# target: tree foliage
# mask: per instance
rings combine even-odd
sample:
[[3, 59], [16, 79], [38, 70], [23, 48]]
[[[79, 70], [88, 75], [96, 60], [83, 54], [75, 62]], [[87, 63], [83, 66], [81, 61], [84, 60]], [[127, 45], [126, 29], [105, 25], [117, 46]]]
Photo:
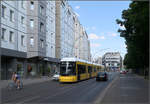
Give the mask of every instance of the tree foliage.
[[121, 37], [125, 38], [127, 47], [127, 55], [126, 53], [124, 60], [124, 64], [128, 67], [126, 68], [139, 69], [144, 69], [145, 67], [149, 67], [149, 1], [132, 1], [134, 2], [130, 3], [129, 7], [127, 10], [123, 10], [122, 13], [122, 20], [117, 19], [116, 21], [120, 26], [124, 26], [125, 28], [124, 30], [120, 29], [118, 29], [118, 33], [119, 32]]

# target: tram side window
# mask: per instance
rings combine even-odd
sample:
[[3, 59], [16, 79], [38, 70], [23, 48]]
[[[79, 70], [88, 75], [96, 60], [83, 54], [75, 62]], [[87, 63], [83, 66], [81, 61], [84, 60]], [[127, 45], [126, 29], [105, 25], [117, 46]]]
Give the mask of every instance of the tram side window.
[[86, 66], [84, 65], [77, 65], [78, 69], [78, 73], [81, 74], [86, 73]]
[[90, 66], [88, 66], [88, 73], [91, 73], [92, 71], [92, 67]]
[[96, 67], [94, 67], [94, 72], [96, 72]]

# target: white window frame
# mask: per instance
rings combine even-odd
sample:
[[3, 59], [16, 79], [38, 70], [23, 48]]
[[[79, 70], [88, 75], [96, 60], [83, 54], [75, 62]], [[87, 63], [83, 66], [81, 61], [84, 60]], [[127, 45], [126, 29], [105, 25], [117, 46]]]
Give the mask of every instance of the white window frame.
[[30, 19], [30, 27], [33, 28], [34, 26], [34, 19]]
[[21, 45], [24, 46], [24, 40], [25, 36], [23, 35], [21, 35]]
[[41, 21], [40, 23], [40, 32], [43, 32], [44, 30], [44, 25]]
[[1, 14], [3, 18], [5, 18], [6, 6], [2, 5], [2, 11], [1, 12], [3, 13]]
[[24, 10], [24, 0], [21, 0], [21, 6]]
[[44, 40], [42, 39], [40, 39], [40, 47], [43, 48], [44, 48]]
[[21, 24], [24, 24], [24, 21], [25, 17], [21, 16]]
[[4, 40], [5, 40], [6, 29], [4, 28], [2, 28], [2, 32], [1, 39]]
[[42, 14], [43, 16], [44, 12], [44, 8], [41, 4], [40, 7], [40, 14]]
[[34, 38], [32, 37], [30, 37], [30, 46], [34, 47], [32, 46], [34, 46]]
[[10, 21], [12, 21], [13, 23], [14, 19], [14, 11], [12, 10], [10, 10]]
[[30, 10], [34, 10], [34, 1], [30, 1]]
[[13, 43], [11, 42], [13, 42], [13, 37], [14, 33], [15, 32], [11, 31], [9, 33], [9, 42]]

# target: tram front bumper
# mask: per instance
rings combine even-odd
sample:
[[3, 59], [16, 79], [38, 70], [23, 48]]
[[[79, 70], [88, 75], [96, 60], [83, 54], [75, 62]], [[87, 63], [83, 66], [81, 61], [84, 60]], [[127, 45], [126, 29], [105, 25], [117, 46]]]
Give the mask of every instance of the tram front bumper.
[[60, 76], [59, 79], [60, 82], [77, 82], [77, 77], [75, 76]]

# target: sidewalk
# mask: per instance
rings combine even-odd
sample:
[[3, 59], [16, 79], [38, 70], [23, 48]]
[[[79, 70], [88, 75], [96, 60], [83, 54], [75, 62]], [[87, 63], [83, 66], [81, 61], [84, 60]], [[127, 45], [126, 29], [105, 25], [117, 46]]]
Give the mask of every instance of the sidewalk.
[[148, 82], [149, 81], [146, 81], [142, 78], [137, 77], [136, 75], [131, 74], [127, 74], [125, 75], [120, 75], [120, 78], [117, 79], [107, 91], [104, 96], [102, 100], [99, 104], [138, 104], [136, 103], [141, 104], [149, 104]]
[[[32, 78], [26, 79], [22, 79], [23, 84], [26, 85], [32, 84], [35, 83], [39, 83], [49, 81], [53, 79], [51, 77], [43, 76], [40, 78]], [[8, 83], [12, 81], [13, 80], [0, 80], [0, 88], [5, 88], [8, 84]]]

